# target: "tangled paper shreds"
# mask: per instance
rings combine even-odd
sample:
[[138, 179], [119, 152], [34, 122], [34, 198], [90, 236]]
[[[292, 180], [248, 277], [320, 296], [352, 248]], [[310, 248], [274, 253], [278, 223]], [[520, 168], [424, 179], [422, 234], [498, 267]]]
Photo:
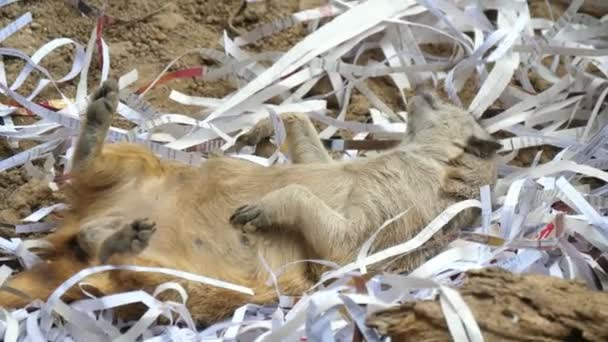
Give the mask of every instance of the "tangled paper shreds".
[[[176, 57], [154, 81], [133, 93], [126, 88], [139, 78], [136, 69], [120, 78], [120, 115], [138, 126], [131, 130], [111, 129], [109, 141], [128, 140], [147, 144], [162, 157], [192, 164], [205, 162], [200, 153], [219, 147], [225, 150], [235, 142], [235, 133], [249, 128], [264, 116], [293, 111], [309, 113], [312, 118], [331, 124], [320, 136], [328, 139], [339, 129], [351, 130], [359, 140], [370, 134], [397, 138], [404, 130], [403, 113], [395, 112], [362, 81], [371, 77], [388, 76], [406, 100], [403, 91], [425, 81], [441, 82], [452, 101], [461, 104], [458, 92], [470, 77], [479, 80], [479, 90], [468, 109], [479, 118], [498, 99], [506, 109], [481, 122], [492, 132], [505, 131], [514, 136], [503, 140], [500, 179], [494, 188], [482, 187], [481, 200], [464, 201], [449, 208], [412, 240], [370, 255], [365, 248], [353, 262], [325, 274], [322, 280], [333, 280], [327, 288], [319, 284], [298, 299], [282, 296], [277, 306], [244, 305], [229, 320], [201, 329], [195, 326], [185, 306], [188, 294], [176, 283], [163, 284], [152, 294], [137, 291], [81, 301], [67, 305], [58, 299], [67, 285], [85, 281], [86, 275], [114, 268], [109, 266], [82, 271], [59, 288], [47, 303], [33, 302], [28, 310], [1, 311], [0, 329], [5, 341], [36, 340], [108, 340], [184, 341], [241, 339], [270, 341], [335, 339], [350, 341], [356, 328], [370, 342], [382, 338], [363, 323], [367, 313], [406, 301], [439, 297], [453, 337], [458, 340], [483, 340], [478, 325], [458, 293], [449, 286], [459, 286], [465, 270], [496, 265], [517, 273], [532, 272], [585, 281], [591, 288], [608, 289], [608, 231], [606, 186], [594, 189], [587, 185], [586, 177], [608, 182], [608, 133], [608, 51], [605, 30], [608, 17], [596, 18], [578, 13], [582, 0], [572, 1], [564, 14], [554, 20], [532, 18], [526, 1], [390, 1], [334, 1], [323, 7], [299, 12], [232, 39], [225, 34], [222, 51], [201, 48], [190, 52], [218, 61], [218, 68], [195, 67], [171, 73], [166, 70], [184, 55]], [[64, 164], [71, 155], [70, 138], [79, 129], [79, 114], [85, 106], [88, 91], [85, 81], [94, 48], [101, 51], [102, 81], [107, 78], [110, 62], [101, 19], [86, 46], [66, 38], [54, 39], [31, 56], [10, 48], [0, 48], [0, 54], [19, 58], [28, 62], [13, 84], [6, 83], [4, 67], [0, 62], [0, 91], [14, 100], [0, 105], [3, 122], [0, 134], [11, 139], [36, 139], [42, 144], [0, 162], [0, 170], [23, 165], [30, 160], [55, 155]], [[360, 276], [370, 264], [408, 253], [421, 245], [459, 211], [469, 207], [482, 208], [481, 226], [472, 227], [444, 251], [408, 275], [387, 274], [364, 281]], [[194, 96], [172, 91], [171, 100], [200, 107], [209, 115], [202, 121], [179, 114], [168, 114], [147, 104], [142, 96], [155, 85], [194, 75], [210, 81], [225, 77], [240, 86], [237, 92], [221, 99]], [[301, 22], [308, 22], [314, 30], [301, 42], [285, 53], [247, 54], [240, 48]], [[57, 81], [38, 63], [51, 51], [67, 44], [75, 46], [72, 70]], [[30, 249], [42, 247], [37, 241], [0, 240], [0, 249], [27, 268], [39, 259]], [[522, 148], [549, 145], [561, 150], [551, 161], [540, 165], [540, 152], [529, 167], [507, 165]], [[365, 96], [371, 105], [373, 125], [344, 121], [353, 89]], [[150, 308], [138, 322], [115, 321], [112, 308], [140, 301]], [[419, 46], [429, 43], [454, 43], [454, 52], [449, 58], [425, 54]], [[33, 21], [28, 12], [0, 31], [0, 42]], [[16, 93], [34, 69], [45, 76], [32, 93], [22, 96]], [[306, 98], [307, 92], [326, 74], [334, 90], [324, 96]], [[34, 124], [16, 127], [12, 123], [10, 113], [30, 113], [42, 118]], [[342, 109], [336, 119], [326, 116], [326, 97], [335, 94]], [[59, 84], [75, 80], [80, 75], [76, 99], [70, 99], [59, 91]], [[385, 59], [360, 65], [357, 58], [370, 49], [381, 49]], [[233, 286], [175, 270], [149, 269], [223, 286]], [[38, 93], [50, 84], [57, 89], [60, 99], [36, 100]], [[154, 297], [164, 291], [178, 291], [183, 302], [161, 302]], [[242, 154], [238, 156], [267, 165], [284, 160], [282, 154], [267, 159]], [[548, 85], [543, 91], [536, 91], [530, 74]], [[0, 284], [10, 276], [10, 268], [0, 267]], [[35, 223], [54, 209], [44, 208], [30, 222]], [[285, 100], [277, 106], [265, 102], [279, 95]], [[164, 326], [155, 322], [162, 315], [172, 323]], [[556, 73], [559, 62], [565, 66], [566, 74]], [[487, 11], [496, 11], [495, 23], [489, 20]], [[574, 119], [587, 123], [580, 127], [571, 125]], [[322, 18], [333, 18], [327, 24], [319, 25]], [[553, 58], [549, 66], [542, 62], [547, 57]], [[0, 1], [0, 7], [14, 1]], [[340, 143], [330, 147], [341, 151]]]

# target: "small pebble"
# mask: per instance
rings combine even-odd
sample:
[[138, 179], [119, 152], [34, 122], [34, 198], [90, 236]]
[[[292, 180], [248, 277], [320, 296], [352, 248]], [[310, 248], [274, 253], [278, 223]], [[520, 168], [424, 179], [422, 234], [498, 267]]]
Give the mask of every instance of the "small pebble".
[[219, 22], [219, 18], [215, 16], [211, 15], [205, 19], [205, 22], [208, 24], [217, 24]]

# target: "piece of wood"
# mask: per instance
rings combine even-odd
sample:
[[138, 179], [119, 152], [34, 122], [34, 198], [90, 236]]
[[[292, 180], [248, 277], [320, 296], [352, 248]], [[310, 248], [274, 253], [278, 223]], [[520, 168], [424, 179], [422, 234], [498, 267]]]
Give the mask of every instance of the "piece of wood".
[[[464, 285], [458, 290], [474, 315], [486, 341], [608, 341], [608, 293], [591, 290], [581, 283], [542, 275], [516, 275], [498, 268], [491, 268], [477, 271], [470, 271]], [[452, 341], [439, 302], [435, 300], [408, 303], [396, 308], [376, 312], [368, 317], [367, 324], [378, 329], [381, 334], [392, 337], [392, 341]]]
[[[585, 13], [598, 17], [602, 17], [608, 14], [608, 0], [585, 0], [579, 11]], [[557, 2], [561, 3], [568, 7], [572, 0], [558, 0]]]

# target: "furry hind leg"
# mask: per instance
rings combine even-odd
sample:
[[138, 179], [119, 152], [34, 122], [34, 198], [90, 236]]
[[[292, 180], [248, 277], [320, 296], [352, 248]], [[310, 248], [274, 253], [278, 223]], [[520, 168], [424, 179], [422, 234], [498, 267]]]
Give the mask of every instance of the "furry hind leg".
[[[314, 126], [307, 115], [299, 113], [288, 113], [280, 115], [285, 126], [287, 145], [292, 161], [297, 164], [308, 163], [330, 163], [332, 160], [323, 145]], [[274, 128], [270, 118], [265, 118], [259, 122], [248, 132], [240, 136], [237, 142], [237, 148], [247, 145], [253, 146], [259, 144], [265, 139], [271, 137], [274, 132]]]
[[105, 137], [109, 129], [113, 113], [116, 109], [118, 104], [118, 85], [116, 81], [112, 80], [107, 80], [101, 87], [96, 90], [92, 96], [86, 111], [86, 117], [82, 125], [80, 134], [73, 158], [73, 168], [77, 170], [84, 168], [90, 164], [90, 162], [100, 155]]

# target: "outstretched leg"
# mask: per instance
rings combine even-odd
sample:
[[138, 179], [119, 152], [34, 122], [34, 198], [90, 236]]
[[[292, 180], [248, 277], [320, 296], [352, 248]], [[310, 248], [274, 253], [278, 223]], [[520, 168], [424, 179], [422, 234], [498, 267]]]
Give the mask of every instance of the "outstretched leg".
[[[332, 160], [323, 145], [314, 126], [307, 115], [299, 113], [287, 113], [280, 115], [286, 130], [286, 138], [289, 151], [293, 163], [328, 163]], [[245, 134], [241, 135], [237, 141], [237, 150], [245, 145], [254, 146], [273, 135], [274, 129], [270, 118], [265, 118], [256, 124], [250, 131]]]
[[100, 155], [105, 137], [109, 129], [113, 113], [116, 109], [118, 104], [118, 83], [114, 80], [107, 80], [102, 86], [95, 91], [87, 108], [86, 117], [82, 124], [80, 134], [75, 151], [73, 161], [73, 169], [81, 169], [87, 166], [96, 157]]
[[294, 229], [301, 233], [307, 242], [322, 259], [338, 262], [344, 262], [345, 250], [354, 250], [360, 243], [359, 239], [363, 235], [356, 231], [360, 227], [366, 227], [364, 214], [353, 212], [346, 216], [335, 211], [305, 187], [298, 185], [290, 185], [269, 193], [253, 204], [239, 207], [229, 219], [234, 226], [241, 227], [244, 231], [251, 232], [271, 227], [280, 227], [286, 229]]
[[106, 217], [83, 224], [78, 235], [78, 242], [82, 250], [86, 252], [90, 258], [97, 258], [103, 265], [112, 255], [127, 253], [136, 254], [142, 251], [148, 244], [149, 240], [155, 231], [155, 223], [144, 219], [133, 220], [122, 217]]

